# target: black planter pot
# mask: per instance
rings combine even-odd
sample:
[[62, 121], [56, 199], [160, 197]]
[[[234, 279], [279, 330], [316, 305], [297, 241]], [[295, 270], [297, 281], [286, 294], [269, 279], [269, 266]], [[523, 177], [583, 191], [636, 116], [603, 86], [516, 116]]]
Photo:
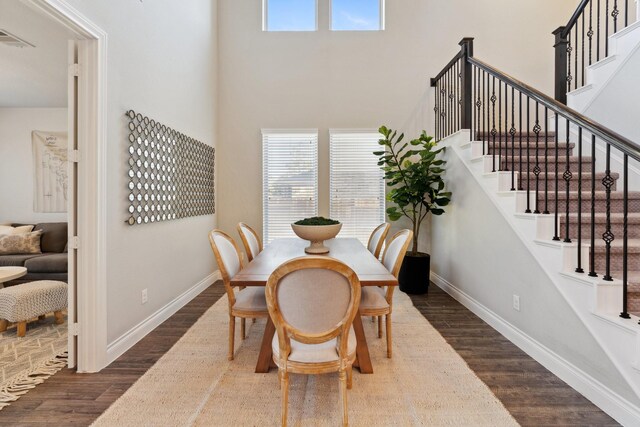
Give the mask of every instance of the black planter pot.
[[430, 254], [422, 253], [411, 254], [407, 253], [404, 258], [398, 277], [400, 290], [408, 294], [423, 294], [428, 292], [430, 273]]

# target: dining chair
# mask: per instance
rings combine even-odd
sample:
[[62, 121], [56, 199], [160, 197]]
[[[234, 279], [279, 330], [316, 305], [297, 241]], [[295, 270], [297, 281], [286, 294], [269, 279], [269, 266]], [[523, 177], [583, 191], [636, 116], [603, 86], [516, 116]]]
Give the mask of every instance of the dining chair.
[[370, 236], [368, 241], [367, 248], [376, 258], [380, 258], [379, 257], [381, 250], [390, 228], [390, 223], [382, 223], [374, 229]]
[[[378, 336], [382, 338], [382, 316], [385, 316], [387, 348], [387, 357], [392, 358], [392, 336], [391, 319], [393, 295], [396, 286], [379, 287], [375, 286], [367, 286], [362, 289], [362, 295], [360, 305], [360, 314], [363, 316], [373, 316], [378, 317]], [[405, 255], [414, 233], [410, 230], [405, 229], [398, 232], [394, 235], [387, 245], [383, 254], [382, 261], [383, 265], [388, 269], [391, 274], [397, 278]]]
[[263, 287], [247, 287], [235, 292], [230, 283], [231, 278], [243, 268], [243, 261], [238, 247], [234, 240], [227, 234], [220, 230], [214, 229], [209, 234], [209, 241], [222, 276], [225, 289], [228, 298], [229, 312], [229, 347], [228, 360], [234, 359], [235, 317], [241, 318], [241, 338], [245, 339], [245, 318], [269, 317], [265, 296], [265, 291]]
[[343, 415], [343, 425], [348, 425], [347, 390], [352, 387], [352, 366], [356, 356], [356, 339], [352, 323], [357, 314], [361, 296], [360, 282], [353, 270], [345, 264], [333, 258], [317, 256], [305, 256], [288, 261], [278, 267], [268, 279], [266, 289], [267, 306], [277, 332], [272, 342], [273, 359], [278, 367], [282, 398], [282, 426], [287, 425], [289, 373], [306, 374], [317, 374], [338, 372], [339, 376]]
[[253, 260], [263, 249], [262, 243], [259, 238], [255, 230], [248, 225], [242, 222], [237, 224], [237, 230], [240, 236], [249, 262]]

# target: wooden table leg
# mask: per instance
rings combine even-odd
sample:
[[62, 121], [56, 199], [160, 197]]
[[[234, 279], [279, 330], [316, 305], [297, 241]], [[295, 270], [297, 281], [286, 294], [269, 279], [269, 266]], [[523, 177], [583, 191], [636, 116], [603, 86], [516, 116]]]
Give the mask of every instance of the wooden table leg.
[[362, 374], [373, 374], [373, 369], [367, 343], [360, 314], [359, 312], [353, 322], [354, 331], [357, 339], [356, 355], [356, 362], [354, 366], [358, 367]]
[[267, 318], [267, 321], [264, 332], [260, 351], [255, 371], [257, 373], [268, 373], [271, 365], [272, 365], [272, 342], [275, 332], [275, 326], [270, 317]]

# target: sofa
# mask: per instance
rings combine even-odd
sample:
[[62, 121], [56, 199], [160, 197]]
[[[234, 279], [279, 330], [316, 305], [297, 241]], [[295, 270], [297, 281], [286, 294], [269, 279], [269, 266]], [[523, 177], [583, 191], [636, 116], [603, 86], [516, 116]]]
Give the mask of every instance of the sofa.
[[[55, 223], [40, 223], [35, 225], [33, 231], [42, 230], [41, 243], [42, 254], [10, 255], [0, 255], [0, 266], [22, 266], [27, 268], [27, 274], [19, 279], [4, 283], [5, 287], [27, 282], [42, 280], [53, 280], [67, 282], [68, 270], [67, 236], [68, 230], [66, 222], [59, 222]], [[14, 227], [26, 224], [12, 224]]]

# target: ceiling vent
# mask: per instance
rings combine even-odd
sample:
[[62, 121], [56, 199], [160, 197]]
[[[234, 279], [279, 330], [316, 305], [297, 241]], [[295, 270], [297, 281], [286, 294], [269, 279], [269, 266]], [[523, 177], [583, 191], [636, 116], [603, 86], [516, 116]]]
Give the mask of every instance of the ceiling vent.
[[7, 31], [0, 28], [0, 44], [8, 45], [9, 46], [22, 48], [25, 47], [35, 47], [34, 45], [20, 38], [15, 36]]

